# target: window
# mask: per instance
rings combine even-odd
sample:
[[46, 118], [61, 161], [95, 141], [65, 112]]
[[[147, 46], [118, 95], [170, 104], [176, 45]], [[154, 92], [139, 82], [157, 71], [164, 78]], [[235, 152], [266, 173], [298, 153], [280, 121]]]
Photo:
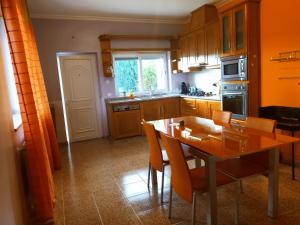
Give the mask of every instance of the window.
[[144, 93], [147, 92], [164, 92], [168, 91], [168, 83], [167, 62], [167, 58], [166, 54], [162, 53], [142, 53], [140, 54], [118, 54], [114, 55], [114, 71], [115, 79], [116, 93], [119, 94], [126, 92]]

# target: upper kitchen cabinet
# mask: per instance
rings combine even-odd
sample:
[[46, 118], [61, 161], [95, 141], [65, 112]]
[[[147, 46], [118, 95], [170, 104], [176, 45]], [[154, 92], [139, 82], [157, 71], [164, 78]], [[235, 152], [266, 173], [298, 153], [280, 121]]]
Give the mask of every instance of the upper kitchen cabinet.
[[187, 72], [201, 69], [205, 66], [219, 65], [219, 26], [218, 13], [216, 7], [213, 5], [205, 5], [192, 12], [191, 21], [186, 27], [184, 34], [180, 38], [179, 44], [180, 58], [180, 67], [182, 71]]
[[220, 53], [220, 44], [219, 46], [220, 40], [220, 35], [219, 30], [220, 32], [219, 26], [219, 22], [218, 20], [208, 24], [205, 28], [205, 42], [207, 58], [206, 59], [206, 63], [211, 66], [218, 65], [220, 64], [219, 51]]
[[113, 75], [113, 62], [112, 58], [111, 49], [110, 37], [106, 35], [101, 35], [99, 38], [100, 42], [101, 52], [102, 59], [103, 71], [104, 76], [108, 77], [112, 77]]
[[225, 12], [221, 14], [221, 42], [222, 56], [224, 56], [242, 54], [246, 53], [247, 49], [246, 40], [246, 26], [245, 19], [246, 5], [242, 5], [231, 10]]
[[249, 41], [257, 40], [258, 33], [255, 28], [251, 27], [252, 26], [259, 27], [259, 8], [259, 0], [230, 0], [217, 4], [217, 8], [219, 13], [220, 18], [221, 36], [220, 34], [221, 52], [221, 57], [247, 54], [249, 48], [251, 48], [251, 43], [247, 40], [249, 37]]

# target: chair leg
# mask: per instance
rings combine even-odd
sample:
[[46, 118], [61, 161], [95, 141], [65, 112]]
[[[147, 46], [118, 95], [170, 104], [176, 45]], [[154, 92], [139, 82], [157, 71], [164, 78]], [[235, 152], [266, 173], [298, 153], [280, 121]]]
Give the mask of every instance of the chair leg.
[[239, 188], [240, 190], [239, 189], [240, 193], [244, 193], [242, 180], [240, 178], [239, 183]]
[[166, 165], [163, 165], [162, 172], [162, 176], [161, 191], [161, 203], [163, 203], [163, 199], [164, 187], [164, 182], [165, 168]]
[[148, 175], [147, 186], [149, 190], [150, 188], [150, 177], [151, 169], [151, 165], [149, 161], [148, 171]]
[[170, 188], [169, 199], [169, 203], [168, 218], [170, 219], [171, 218], [171, 214], [172, 202], [172, 186], [170, 181]]
[[193, 196], [192, 209], [192, 225], [195, 225], [196, 217], [195, 219], [196, 215], [196, 192], [193, 192]]
[[236, 205], [235, 220], [235, 225], [239, 225], [239, 218], [240, 202], [240, 182], [235, 183], [237, 184], [237, 189], [235, 199], [236, 203], [235, 201]]

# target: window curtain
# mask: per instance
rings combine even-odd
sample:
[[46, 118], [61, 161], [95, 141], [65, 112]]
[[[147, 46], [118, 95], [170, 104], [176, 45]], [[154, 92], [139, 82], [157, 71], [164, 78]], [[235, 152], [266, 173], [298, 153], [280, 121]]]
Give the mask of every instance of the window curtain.
[[45, 221], [53, 219], [53, 209], [55, 201], [54, 186], [53, 178], [52, 174], [53, 170], [61, 168], [61, 160], [55, 132], [48, 101], [42, 72], [35, 39], [31, 22], [29, 17], [25, 0], [0, 0], [2, 12], [9, 42], [11, 56], [18, 95], [24, 130], [25, 142], [27, 151], [29, 172], [32, 195], [32, 199], [35, 216], [40, 221]]

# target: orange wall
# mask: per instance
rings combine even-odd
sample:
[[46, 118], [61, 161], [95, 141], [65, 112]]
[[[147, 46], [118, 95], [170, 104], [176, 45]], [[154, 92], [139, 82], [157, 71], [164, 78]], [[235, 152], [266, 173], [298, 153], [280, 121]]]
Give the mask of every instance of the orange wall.
[[[300, 0], [287, 0], [283, 1], [275, 0], [261, 0], [261, 47], [262, 67], [261, 82], [262, 90], [262, 100], [261, 102], [262, 106], [274, 105], [278, 105], [296, 107], [300, 107], [300, 84], [300, 79], [286, 80], [279, 80], [278, 77], [296, 76], [300, 77], [300, 61], [283, 63], [275, 62], [270, 62], [270, 57], [276, 57], [279, 52], [294, 50], [300, 50]], [[298, 56], [300, 57], [300, 52]]]

